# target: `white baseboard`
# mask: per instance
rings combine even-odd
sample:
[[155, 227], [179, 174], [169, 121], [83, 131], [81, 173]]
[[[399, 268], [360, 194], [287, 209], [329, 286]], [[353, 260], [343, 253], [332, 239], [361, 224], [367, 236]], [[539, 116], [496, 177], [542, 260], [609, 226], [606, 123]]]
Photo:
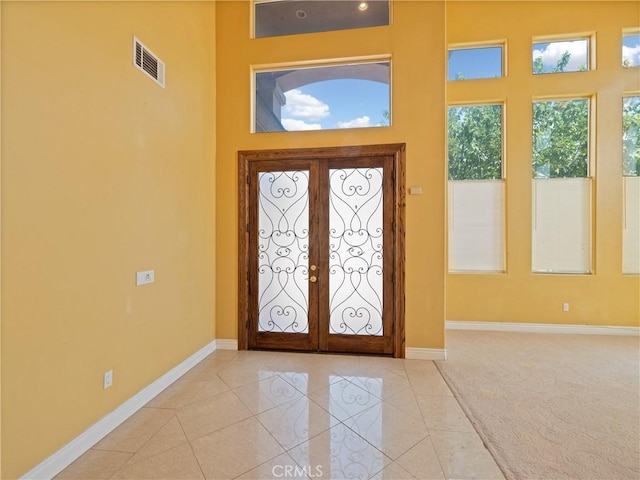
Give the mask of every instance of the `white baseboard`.
[[424, 360], [446, 360], [446, 349], [417, 348], [411, 347], [405, 347], [405, 359]]
[[216, 340], [215, 341], [216, 349], [219, 350], [238, 350], [238, 341], [235, 339], [218, 339]]
[[576, 325], [562, 324], [513, 323], [505, 322], [495, 322], [453, 321], [449, 320], [445, 322], [445, 328], [449, 330], [471, 330], [494, 331], [528, 333], [580, 334], [603, 335], [634, 336], [640, 336], [640, 327], [610, 326]]
[[104, 437], [136, 412], [157, 395], [192, 368], [216, 349], [216, 341], [212, 341], [132, 397], [86, 430], [66, 445], [21, 477], [25, 480], [49, 480], [59, 473]]

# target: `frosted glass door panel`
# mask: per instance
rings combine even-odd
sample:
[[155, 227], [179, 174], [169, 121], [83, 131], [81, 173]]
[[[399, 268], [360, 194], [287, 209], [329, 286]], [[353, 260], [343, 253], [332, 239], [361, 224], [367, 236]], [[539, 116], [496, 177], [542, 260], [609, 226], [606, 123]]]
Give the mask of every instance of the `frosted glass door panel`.
[[362, 335], [383, 336], [382, 314], [383, 310], [383, 168], [354, 168], [352, 169], [329, 169], [329, 334]]
[[258, 324], [258, 332], [308, 333], [308, 314], [309, 310], [308, 291], [309, 213], [309, 171], [286, 171], [284, 172], [262, 172], [258, 174], [259, 188], [258, 229], [258, 280], [259, 288], [258, 307], [259, 311]]

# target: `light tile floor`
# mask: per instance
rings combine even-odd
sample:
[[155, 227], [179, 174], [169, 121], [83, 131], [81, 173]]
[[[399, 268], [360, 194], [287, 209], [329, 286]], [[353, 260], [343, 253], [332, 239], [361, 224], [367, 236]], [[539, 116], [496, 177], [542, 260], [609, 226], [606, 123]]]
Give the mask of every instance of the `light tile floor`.
[[504, 479], [502, 474], [432, 362], [372, 357], [304, 354], [272, 352], [218, 351], [209, 356], [112, 432], [56, 477], [60, 479], [336, 479]]

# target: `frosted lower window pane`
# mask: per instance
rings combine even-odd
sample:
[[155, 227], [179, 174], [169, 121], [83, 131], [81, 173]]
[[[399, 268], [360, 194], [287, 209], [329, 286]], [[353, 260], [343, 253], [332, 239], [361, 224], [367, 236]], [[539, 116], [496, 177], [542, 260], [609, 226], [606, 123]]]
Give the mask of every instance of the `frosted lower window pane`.
[[258, 235], [258, 274], [259, 298], [258, 303], [259, 315], [258, 332], [267, 332], [308, 333], [308, 280], [309, 222], [308, 193], [309, 181], [309, 171], [287, 171], [285, 172], [262, 172], [258, 174], [259, 188]]
[[504, 239], [504, 182], [500, 180], [480, 180], [476, 181], [449, 181], [449, 236], [449, 271], [478, 271], [501, 272], [505, 270]]
[[556, 178], [554, 179], [533, 179], [533, 246], [532, 264], [534, 272], [565, 273], [590, 273], [590, 239], [591, 235], [590, 206], [590, 178]]
[[640, 177], [623, 177], [624, 187], [624, 207], [623, 230], [623, 273], [628, 274], [640, 274]]
[[330, 334], [364, 335], [383, 336], [382, 312], [383, 304], [383, 168], [356, 168], [354, 169], [330, 169], [329, 174], [330, 197], [329, 218], [329, 256]]

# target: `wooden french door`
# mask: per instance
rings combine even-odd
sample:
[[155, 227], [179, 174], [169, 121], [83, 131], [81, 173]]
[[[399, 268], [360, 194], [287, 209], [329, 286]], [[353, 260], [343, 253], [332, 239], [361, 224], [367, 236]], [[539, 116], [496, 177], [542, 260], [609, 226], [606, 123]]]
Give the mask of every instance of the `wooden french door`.
[[404, 199], [401, 195], [403, 145], [379, 145], [374, 146], [276, 151], [240, 152], [241, 174], [241, 212], [246, 216], [246, 231], [241, 233], [240, 250], [241, 306], [239, 348], [361, 353], [403, 356], [403, 242], [401, 238]]

